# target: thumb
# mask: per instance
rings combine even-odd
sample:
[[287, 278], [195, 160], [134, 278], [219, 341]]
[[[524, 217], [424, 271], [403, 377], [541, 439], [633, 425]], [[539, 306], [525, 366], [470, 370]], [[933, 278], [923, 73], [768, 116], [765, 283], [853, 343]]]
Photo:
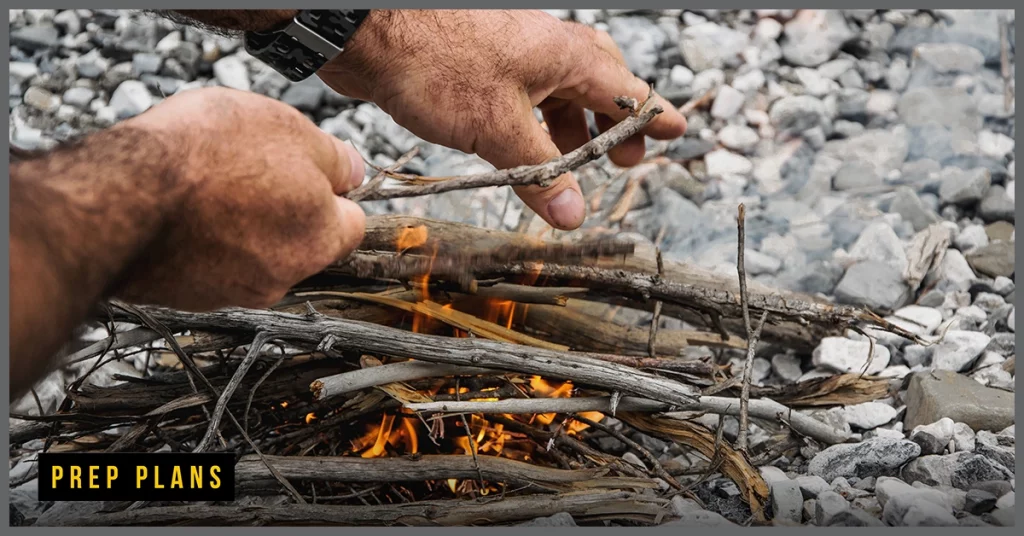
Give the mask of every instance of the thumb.
[[334, 220], [335, 224], [330, 226], [328, 231], [334, 235], [333, 239], [328, 241], [329, 246], [324, 255], [329, 259], [328, 263], [343, 259], [353, 252], [363, 240], [365, 232], [366, 218], [364, 211], [357, 203], [342, 197], [335, 197], [336, 216]]
[[[562, 155], [555, 143], [534, 116], [530, 104], [525, 102], [514, 116], [506, 118], [503, 126], [499, 125], [492, 131], [489, 139], [482, 139], [477, 151], [480, 156], [499, 169], [506, 169], [526, 165], [541, 164]], [[535, 212], [549, 224], [558, 229], [571, 230], [578, 228], [585, 218], [585, 206], [580, 187], [572, 173], [566, 173], [558, 177], [545, 187], [534, 185], [513, 187], [516, 194]]]

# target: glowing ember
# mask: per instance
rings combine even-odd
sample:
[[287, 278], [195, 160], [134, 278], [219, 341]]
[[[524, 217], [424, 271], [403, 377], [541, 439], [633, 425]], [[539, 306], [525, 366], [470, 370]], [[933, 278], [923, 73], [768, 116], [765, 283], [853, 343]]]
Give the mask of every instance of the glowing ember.
[[315, 414], [316, 413], [310, 412], [305, 417], [305, 422], [306, 424], [310, 424], [311, 422], [317, 418]]

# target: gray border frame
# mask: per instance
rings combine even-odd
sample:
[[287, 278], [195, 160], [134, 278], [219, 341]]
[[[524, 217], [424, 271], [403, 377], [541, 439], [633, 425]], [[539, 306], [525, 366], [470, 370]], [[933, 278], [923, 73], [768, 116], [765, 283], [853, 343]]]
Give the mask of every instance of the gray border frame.
[[[726, 2], [700, 2], [694, 5], [668, 0], [624, 1], [602, 0], [536, 0], [500, 1], [489, 4], [464, 0], [432, 0], [425, 2], [410, 0], [379, 0], [372, 2], [361, 0], [354, 6], [341, 2], [345, 7], [493, 9], [504, 7], [519, 9], [615, 9], [616, 4], [631, 4], [630, 9], [675, 9], [705, 7], [736, 9], [783, 8], [807, 8], [809, 3], [789, 0], [760, 1], [744, 0], [730, 0]], [[0, 287], [0, 343], [0, 384], [5, 395], [0, 402], [0, 409], [6, 414], [9, 410], [9, 311], [9, 151], [2, 154], [5, 162], [0, 195], [4, 216], [0, 222], [1, 256], [7, 261], [0, 264], [0, 278], [8, 283]], [[184, 8], [188, 9], [235, 8], [273, 9], [286, 2], [267, 0], [242, 1], [238, 0], [174, 0], [163, 2], [156, 0], [142, 0], [128, 1], [108, 0], [102, 3], [104, 8], [131, 9]], [[901, 2], [901, 8], [937, 9], [1014, 9], [1011, 0], [992, 1], [966, 7], [964, 2], [952, 2], [948, 0], [934, 0], [930, 2]], [[42, 533], [72, 533], [85, 536], [102, 535], [108, 528], [35, 528]], [[393, 533], [400, 528], [317, 528], [302, 529], [323, 533], [327, 531], [360, 534], [388, 532]], [[946, 532], [961, 532], [966, 529], [921, 527], [917, 528], [886, 528], [881, 531], [932, 535]], [[858, 4], [868, 8], [884, 8], [872, 2], [821, 0], [814, 8], [843, 9]], [[95, 2], [51, 0], [44, 6], [34, 4], [33, 8], [96, 8]], [[477, 530], [470, 528], [416, 528], [418, 534], [442, 536], [451, 534], [452, 530]], [[653, 527], [644, 531], [675, 535], [682, 531], [701, 531], [696, 527]], [[307, 0], [301, 3], [303, 8], [322, 8], [337, 7], [339, 3], [322, 0]], [[4, 470], [0, 495], [4, 503], [9, 501], [9, 473]], [[222, 534], [245, 534], [255, 529], [247, 527], [216, 528]], [[487, 528], [487, 534], [522, 534], [523, 529], [509, 528]], [[169, 527], [146, 528], [156, 534], [176, 534], [178, 529]], [[779, 527], [756, 529], [776, 534], [789, 533], [792, 529]], [[4, 428], [0, 441], [6, 453], [9, 445], [9, 430]], [[593, 528], [562, 528], [559, 532], [581, 534]], [[0, 39], [9, 48], [9, 28], [0, 29]], [[852, 528], [821, 529], [839, 533], [849, 533], [858, 529]], [[717, 532], [733, 533], [744, 529], [732, 528], [715, 528]], [[2, 111], [4, 122], [9, 123], [9, 111]], [[0, 75], [9, 70], [8, 64], [1, 64]], [[1008, 528], [993, 528], [985, 531], [1013, 531]], [[1015, 213], [1019, 219], [1024, 211], [1018, 205]], [[295, 529], [285, 528], [263, 529], [281, 532]], [[137, 528], [124, 528], [117, 531], [137, 531]], [[1021, 343], [1022, 335], [1017, 334], [1017, 343]], [[17, 8], [27, 7], [23, 1]], [[1019, 307], [1020, 298], [1014, 305]], [[14, 528], [23, 531], [28, 528]]]

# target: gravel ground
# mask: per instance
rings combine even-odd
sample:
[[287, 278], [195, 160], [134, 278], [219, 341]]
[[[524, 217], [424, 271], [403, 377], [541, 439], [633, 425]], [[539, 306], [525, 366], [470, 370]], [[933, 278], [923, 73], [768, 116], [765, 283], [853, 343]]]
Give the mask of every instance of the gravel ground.
[[[608, 218], [623, 189], [622, 171], [602, 159], [601, 168], [579, 173], [586, 194], [603, 199], [584, 228], [613, 228], [659, 245], [666, 257], [735, 272], [737, 203], [747, 204], [747, 273], [761, 282], [891, 313], [889, 319], [937, 343], [926, 347], [879, 333], [870, 371], [893, 379], [898, 387], [888, 399], [814, 412], [816, 416], [855, 433], [852, 442], [823, 449], [812, 444], [761, 469], [772, 490], [771, 506], [778, 524], [881, 526], [1012, 526], [1014, 506], [1014, 267], [1015, 151], [1014, 103], [1005, 99], [1004, 67], [1014, 77], [1013, 12], [933, 10], [706, 10], [682, 11], [579, 10], [551, 12], [607, 30], [621, 46], [630, 68], [678, 105], [714, 89], [710, 105], [689, 114], [689, 132], [664, 150], [671, 163], [648, 169], [625, 217], [615, 224]], [[434, 176], [491, 169], [478, 158], [423, 142], [397, 125], [377, 107], [335, 95], [316, 79], [294, 85], [248, 56], [235, 40], [211, 36], [142, 15], [113, 10], [10, 10], [10, 140], [25, 148], [44, 148], [140, 113], [172, 93], [215, 84], [259, 92], [297, 107], [328, 132], [351, 141], [377, 164], [386, 165], [419, 143], [422, 154], [407, 165], [406, 171]], [[364, 204], [369, 213], [402, 213], [533, 232], [544, 226], [504, 188]], [[768, 386], [863, 369], [870, 345], [862, 334], [824, 339], [812, 354], [764, 353], [755, 360], [754, 381]], [[707, 510], [679, 497], [671, 505], [683, 524], [741, 524], [749, 514], [732, 482], [714, 477], [696, 490]], [[676, 447], [638, 433], [634, 438], [663, 458], [666, 467], [683, 468], [695, 463]], [[38, 507], [32, 481], [12, 491], [14, 504], [31, 517]], [[59, 372], [37, 389], [44, 408], [55, 408], [61, 396]], [[1001, 65], [1000, 14], [1009, 17], [1008, 66]], [[96, 381], [137, 370], [128, 360], [111, 365]], [[12, 411], [38, 412], [34, 398], [15, 403]], [[568, 513], [532, 525], [572, 525]], [[770, 433], [754, 424], [752, 443], [766, 441]], [[11, 468], [12, 479], [30, 471], [25, 461]], [[737, 422], [726, 418], [725, 437], [736, 437]], [[620, 322], [650, 322], [642, 316], [621, 317]]]

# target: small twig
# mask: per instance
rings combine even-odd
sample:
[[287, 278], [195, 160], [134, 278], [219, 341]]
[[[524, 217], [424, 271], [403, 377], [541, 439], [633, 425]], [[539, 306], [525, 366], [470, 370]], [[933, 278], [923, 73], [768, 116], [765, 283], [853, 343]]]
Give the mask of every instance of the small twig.
[[419, 152], [419, 146], [416, 146], [397, 160], [391, 165], [382, 169], [375, 166], [367, 160], [367, 164], [378, 170], [377, 174], [368, 182], [349, 193], [347, 197], [354, 202], [362, 201], [368, 194], [377, 189], [384, 180], [389, 172], [395, 172], [414, 158]]
[[[479, 481], [480, 489], [484, 489], [485, 487], [483, 474], [480, 467], [478, 458], [476, 441], [469, 424], [469, 421], [465, 413], [463, 413], [458, 415], [463, 423], [468, 440], [475, 467]], [[461, 401], [460, 388], [460, 380], [456, 378], [455, 394], [457, 402]]]
[[651, 358], [655, 358], [656, 354], [655, 350], [656, 346], [656, 339], [660, 321], [660, 317], [663, 305], [662, 301], [658, 300], [655, 303], [648, 341], [648, 354]]
[[752, 379], [752, 372], [754, 356], [758, 340], [767, 317], [767, 311], [763, 311], [758, 323], [753, 333], [749, 335], [747, 355], [744, 367], [740, 403], [739, 428], [737, 441], [739, 450], [747, 452], [747, 432], [749, 416], [749, 406], [750, 386]]
[[244, 428], [248, 433], [249, 414], [251, 406], [255, 393], [262, 384], [283, 362], [288, 356], [282, 355], [279, 359], [272, 364], [258, 380], [254, 385], [250, 391], [245, 410], [243, 422]]
[[262, 331], [257, 333], [246, 356], [238, 367], [219, 398], [206, 433], [193, 452], [198, 453], [206, 451], [211, 445], [216, 435], [228, 403], [251, 366], [257, 359], [264, 345], [272, 338], [271, 334]]
[[545, 185], [563, 174], [599, 158], [623, 141], [638, 133], [663, 110], [660, 106], [652, 104], [654, 100], [650, 96], [640, 109], [610, 129], [575, 150], [537, 166], [524, 166], [475, 175], [448, 177], [424, 177], [403, 174], [387, 173], [389, 177], [412, 182], [388, 188], [375, 187], [363, 194], [362, 200], [367, 201], [428, 195], [458, 190], [495, 186]]

